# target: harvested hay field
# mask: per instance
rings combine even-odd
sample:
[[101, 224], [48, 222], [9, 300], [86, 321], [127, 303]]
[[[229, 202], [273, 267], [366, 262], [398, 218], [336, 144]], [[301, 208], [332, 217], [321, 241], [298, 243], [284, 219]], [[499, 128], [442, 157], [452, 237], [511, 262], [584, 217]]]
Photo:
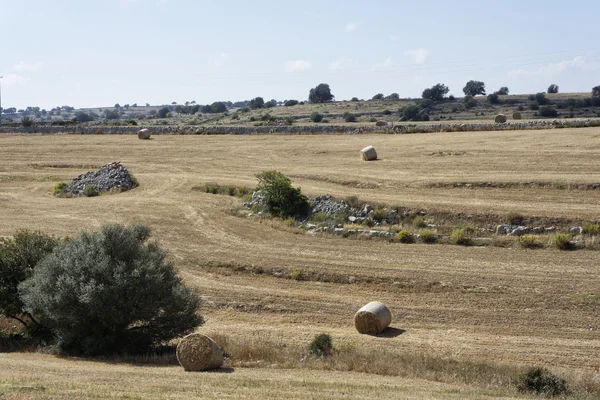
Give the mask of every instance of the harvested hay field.
[[[512, 211], [539, 217], [597, 220], [600, 213], [600, 190], [565, 190], [563, 187], [600, 183], [600, 129], [451, 133], [416, 135], [272, 136], [159, 136], [144, 142], [134, 136], [0, 135], [0, 235], [12, 235], [17, 229], [32, 229], [63, 236], [98, 227], [107, 222], [146, 222], [179, 268], [186, 282], [200, 291], [205, 299], [202, 312], [208, 321], [200, 332], [219, 332], [238, 338], [267, 337], [282, 345], [307, 345], [316, 334], [328, 332], [336, 345], [383, 352], [389, 360], [412, 353], [471, 362], [485, 362], [522, 367], [542, 365], [567, 376], [582, 376], [598, 371], [600, 348], [600, 251], [563, 252], [549, 249], [536, 251], [514, 248], [407, 245], [376, 241], [311, 236], [285, 227], [281, 222], [237, 217], [230, 211], [242, 204], [240, 199], [203, 193], [191, 188], [209, 182], [250, 187], [256, 185], [255, 173], [274, 168], [288, 175], [309, 195], [330, 194], [342, 198], [353, 194], [368, 202], [469, 214], [486, 213], [505, 215]], [[223, 376], [232, 386], [254, 387], [269, 386], [273, 398], [306, 396], [296, 385], [303, 380], [313, 390], [348, 388], [349, 396], [420, 398], [484, 398], [486, 390], [444, 386], [461, 382], [460, 373], [447, 384], [360, 375], [349, 372], [290, 371], [275, 367], [265, 370], [245, 367], [229, 375], [207, 375], [200, 385], [219, 385]], [[74, 367], [81, 376], [72, 390], [86, 390], [86, 376], [102, 380], [109, 391], [142, 381], [144, 376], [161, 390], [172, 380], [191, 390], [196, 378], [178, 368], [137, 368], [130, 374], [113, 372], [107, 365], [57, 359], [45, 355], [1, 355], [0, 382], [0, 391], [14, 398], [32, 398], [36, 395], [16, 387], [49, 385], [44, 397], [68, 398], [67, 370]], [[55, 198], [50, 195], [54, 184], [88, 171], [85, 165], [100, 165], [119, 160], [137, 179], [141, 186], [124, 193], [88, 198]], [[389, 337], [359, 335], [354, 326], [353, 315], [361, 306], [374, 299], [383, 302], [394, 312]], [[276, 270], [282, 268], [339, 277], [326, 282], [283, 279], [272, 274], [244, 274], [235, 265]], [[364, 163], [356, 154], [367, 145], [376, 147], [380, 160]], [[457, 187], [455, 182], [491, 182], [491, 186]], [[545, 186], [501, 184], [532, 181], [553, 183]], [[502, 387], [506, 398], [518, 398], [513, 389]], [[494, 387], [494, 383], [465, 380], [476, 386]], [[225, 389], [214, 389], [215, 398], [223, 397]], [[131, 367], [109, 365], [117, 371]], [[365, 278], [353, 284], [352, 276]]]

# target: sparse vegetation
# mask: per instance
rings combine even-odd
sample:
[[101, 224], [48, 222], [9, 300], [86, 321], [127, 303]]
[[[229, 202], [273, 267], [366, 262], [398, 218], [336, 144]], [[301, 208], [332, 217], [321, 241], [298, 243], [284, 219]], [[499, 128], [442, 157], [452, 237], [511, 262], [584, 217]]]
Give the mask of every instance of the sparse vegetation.
[[547, 397], [552, 397], [565, 395], [567, 392], [567, 385], [565, 380], [558, 377], [546, 369], [541, 367], [535, 367], [530, 369], [519, 377], [517, 388], [522, 392], [528, 392]]
[[469, 246], [473, 244], [473, 242], [471, 238], [467, 233], [465, 229], [466, 228], [457, 228], [452, 231], [452, 232], [450, 236], [450, 242], [457, 245], [465, 246]]
[[401, 243], [408, 244], [416, 243], [414, 237], [409, 231], [405, 230], [400, 230], [402, 231], [399, 231], [395, 239]]
[[330, 335], [324, 333], [316, 336], [313, 340], [310, 345], [310, 350], [312, 354], [318, 357], [324, 357], [331, 356], [333, 349], [332, 339]]
[[420, 230], [419, 231], [419, 235], [422, 242], [427, 244], [431, 244], [436, 243], [437, 239], [437, 236], [434, 231], [427, 229], [422, 229]]
[[521, 236], [520, 236], [516, 239], [520, 247], [532, 249], [544, 247], [543, 246], [538, 237], [536, 235], [526, 234]]
[[99, 195], [99, 193], [97, 189], [92, 185], [87, 185], [84, 189], [82, 193], [83, 193], [83, 196], [88, 197], [94, 197]]
[[554, 247], [560, 250], [573, 250], [575, 249], [575, 245], [572, 241], [572, 237], [570, 234], [558, 233], [553, 235], [551, 239], [553, 247]]
[[64, 190], [67, 185], [67, 183], [63, 181], [62, 181], [58, 183], [53, 187], [52, 195], [55, 196], [62, 194]]

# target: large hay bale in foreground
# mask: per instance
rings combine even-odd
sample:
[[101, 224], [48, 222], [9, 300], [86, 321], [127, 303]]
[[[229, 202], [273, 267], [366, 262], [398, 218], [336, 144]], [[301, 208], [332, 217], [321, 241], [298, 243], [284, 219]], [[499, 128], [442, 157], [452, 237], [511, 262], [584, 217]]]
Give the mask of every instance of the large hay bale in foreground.
[[150, 129], [143, 128], [145, 129], [141, 129], [138, 133], [138, 138], [141, 139], [150, 139], [151, 134], [149, 130]]
[[377, 158], [377, 153], [373, 146], [368, 146], [361, 150], [362, 158], [365, 161], [369, 161], [376, 160]]
[[495, 123], [506, 123], [507, 119], [507, 117], [503, 114], [498, 114], [495, 118]]
[[381, 127], [388, 126], [388, 123], [385, 121], [380, 121], [382, 120], [378, 121], [377, 120], [376, 125], [377, 127]]
[[201, 371], [219, 368], [223, 363], [223, 352], [216, 343], [211, 338], [198, 333], [185, 336], [178, 345], [176, 351], [178, 361], [185, 371]]
[[355, 314], [354, 318], [355, 326], [359, 333], [364, 334], [376, 334], [380, 333], [388, 327], [391, 322], [392, 317], [390, 311], [385, 304], [375, 301], [369, 303], [364, 306]]
[[513, 120], [521, 120], [522, 118], [522, 116], [520, 112], [514, 112], [512, 116]]

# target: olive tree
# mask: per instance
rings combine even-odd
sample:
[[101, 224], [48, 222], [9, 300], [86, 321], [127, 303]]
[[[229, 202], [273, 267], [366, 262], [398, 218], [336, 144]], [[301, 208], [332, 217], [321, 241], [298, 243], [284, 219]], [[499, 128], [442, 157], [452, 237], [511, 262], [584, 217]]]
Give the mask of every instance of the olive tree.
[[147, 352], [153, 347], [190, 332], [203, 323], [203, 318], [197, 312], [200, 301], [199, 297], [184, 285], [178, 276], [172, 263], [165, 260], [166, 255], [156, 243], [148, 242], [151, 230], [145, 226], [105, 225], [97, 232], [84, 232], [69, 242], [55, 248], [53, 252], [38, 263], [31, 278], [20, 284], [21, 298], [27, 311], [40, 317], [42, 323], [54, 332], [59, 351], [66, 354], [89, 355]]

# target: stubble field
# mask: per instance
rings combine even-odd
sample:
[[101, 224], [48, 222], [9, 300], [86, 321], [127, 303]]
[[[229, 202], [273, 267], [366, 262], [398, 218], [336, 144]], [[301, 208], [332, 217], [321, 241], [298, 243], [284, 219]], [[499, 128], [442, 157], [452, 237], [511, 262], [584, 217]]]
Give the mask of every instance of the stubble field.
[[[470, 363], [481, 363], [502, 369], [542, 365], [575, 380], [597, 383], [600, 364], [600, 252], [588, 250], [572, 252], [510, 248], [388, 243], [384, 241], [312, 236], [286, 227], [279, 222], [235, 216], [231, 211], [242, 203], [236, 198], [202, 193], [191, 188], [209, 182], [254, 187], [257, 171], [279, 169], [308, 195], [330, 194], [340, 198], [356, 194], [362, 201], [466, 214], [506, 214], [514, 210], [529, 216], [596, 221], [600, 213], [600, 190], [559, 190], [559, 185], [600, 183], [600, 129], [449, 133], [412, 135], [223, 136], [156, 136], [145, 142], [131, 136], [37, 136], [7, 135], [0, 138], [0, 235], [9, 236], [19, 229], [32, 229], [63, 236], [94, 229], [107, 222], [146, 223], [178, 267], [187, 284], [197, 288], [205, 299], [201, 312], [208, 321], [199, 331], [227, 337], [231, 341], [252, 341], [290, 348], [306, 346], [316, 333], [331, 333], [336, 347], [378, 354], [391, 368], [409, 355], [456, 362], [455, 377], [448, 371], [423, 373], [426, 382], [406, 371], [395, 377], [319, 369], [366, 369], [312, 364], [300, 368], [279, 360], [235, 365], [230, 374], [187, 374], [176, 367], [146, 367], [62, 359], [36, 354], [0, 354], [0, 387], [0, 392], [11, 398], [67, 398], [74, 392], [90, 398], [94, 389], [82, 381], [101, 380], [97, 397], [125, 396], [152, 397], [164, 392], [172, 397], [241, 398], [520, 398], [510, 386], [464, 378], [459, 369]], [[55, 198], [50, 195], [53, 185], [112, 161], [121, 161], [138, 179], [140, 186], [130, 192], [91, 198]], [[359, 335], [353, 328], [352, 314], [362, 305], [373, 300], [383, 301], [392, 309], [394, 334], [378, 337]], [[296, 281], [275, 272], [297, 269], [310, 274], [326, 274], [331, 280]], [[359, 149], [373, 144], [382, 160], [368, 163], [360, 161]], [[490, 188], [454, 188], [455, 182], [494, 183]], [[532, 181], [556, 184], [543, 187], [525, 187], [519, 184]], [[145, 382], [160, 388], [151, 394]], [[258, 268], [270, 273], [247, 273]]]

